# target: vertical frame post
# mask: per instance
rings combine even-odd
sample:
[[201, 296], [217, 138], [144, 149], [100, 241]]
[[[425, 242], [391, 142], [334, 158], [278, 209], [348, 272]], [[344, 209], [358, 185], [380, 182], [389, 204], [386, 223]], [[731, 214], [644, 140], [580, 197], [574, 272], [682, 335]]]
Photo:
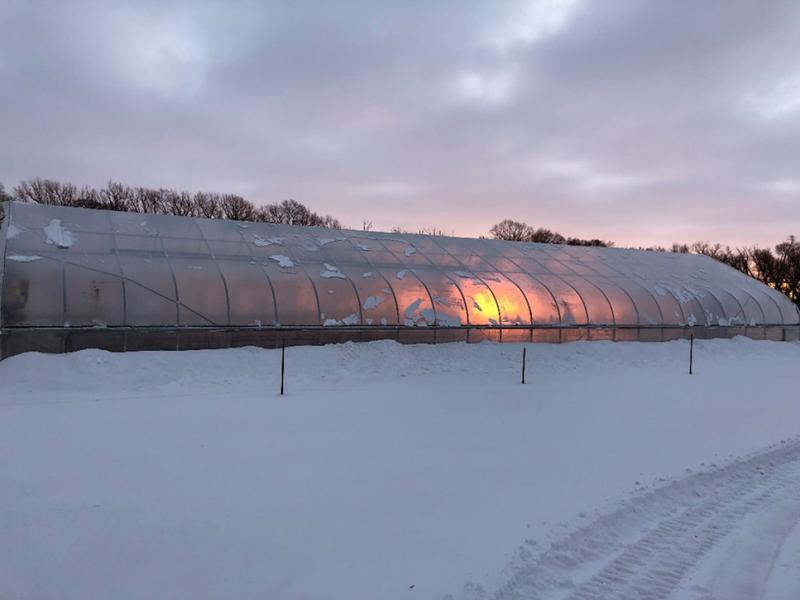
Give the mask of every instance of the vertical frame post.
[[693, 373], [693, 348], [694, 336], [692, 333], [690, 336], [690, 347], [689, 374], [692, 375]]

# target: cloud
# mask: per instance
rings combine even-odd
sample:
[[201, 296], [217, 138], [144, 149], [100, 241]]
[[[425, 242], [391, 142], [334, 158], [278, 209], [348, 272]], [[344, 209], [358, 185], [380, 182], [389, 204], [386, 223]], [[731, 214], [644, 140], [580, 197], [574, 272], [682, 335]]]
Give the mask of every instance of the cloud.
[[483, 74], [471, 71], [461, 73], [456, 77], [455, 86], [456, 95], [459, 99], [488, 106], [498, 106], [508, 102], [512, 97], [516, 77], [512, 70], [506, 70], [497, 73]]
[[483, 41], [501, 52], [505, 52], [518, 46], [530, 44], [557, 34], [565, 28], [581, 4], [581, 0], [525, 0], [503, 5], [500, 10], [501, 17], [489, 27], [483, 36]]
[[747, 94], [744, 99], [744, 104], [763, 118], [770, 119], [791, 115], [800, 112], [800, 74], [782, 78], [772, 85], [758, 91]]
[[800, 179], [792, 178], [784, 178], [771, 181], [767, 184], [767, 188], [782, 194], [787, 194], [796, 196], [800, 196]]
[[0, 4], [0, 179], [9, 188], [22, 179], [41, 176], [100, 186], [111, 178], [134, 184], [240, 192], [260, 203], [292, 197], [356, 226], [365, 218], [382, 227], [438, 227], [465, 235], [484, 235], [493, 223], [508, 216], [564, 232], [637, 244], [713, 239], [732, 244], [772, 243], [800, 228], [796, 183], [800, 150], [800, 5], [790, 2], [761, 5], [744, 0], [723, 3], [566, 0], [445, 0], [433, 3], [382, 3], [354, 0], [331, 3], [280, 3], [196, 1], [29, 2], [9, 0]]

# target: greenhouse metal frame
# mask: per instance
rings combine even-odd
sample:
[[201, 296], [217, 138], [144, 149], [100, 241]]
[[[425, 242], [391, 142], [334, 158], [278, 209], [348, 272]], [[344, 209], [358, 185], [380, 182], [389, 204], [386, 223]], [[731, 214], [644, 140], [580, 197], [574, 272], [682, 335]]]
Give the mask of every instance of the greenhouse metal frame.
[[784, 295], [731, 268], [705, 256], [608, 248], [563, 246], [452, 237], [339, 230], [297, 226], [59, 207], [13, 202], [3, 204], [4, 216], [0, 230], [2, 309], [0, 313], [0, 357], [27, 351], [64, 352], [91, 347], [118, 350], [217, 348], [248, 345], [265, 346], [393, 339], [403, 342], [495, 341], [560, 342], [587, 339], [660, 341], [685, 337], [746, 337], [780, 340], [797, 340], [800, 318], [797, 307]]

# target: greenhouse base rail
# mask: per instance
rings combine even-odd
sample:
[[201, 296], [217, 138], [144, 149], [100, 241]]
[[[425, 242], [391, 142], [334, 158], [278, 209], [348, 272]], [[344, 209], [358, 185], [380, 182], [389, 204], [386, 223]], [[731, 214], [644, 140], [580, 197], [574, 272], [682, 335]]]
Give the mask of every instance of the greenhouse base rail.
[[321, 345], [351, 341], [360, 342], [390, 339], [401, 343], [496, 342], [561, 343], [586, 340], [659, 342], [694, 337], [698, 339], [745, 337], [758, 340], [793, 341], [800, 339], [800, 325], [714, 326], [556, 326], [548, 325], [526, 326], [490, 326], [473, 325], [458, 327], [353, 326], [349, 327], [298, 326], [262, 327], [66, 327], [10, 327], [0, 329], [0, 360], [25, 352], [63, 353], [92, 348], [112, 351], [179, 350], [226, 348], [250, 346], [269, 348], [299, 345]]

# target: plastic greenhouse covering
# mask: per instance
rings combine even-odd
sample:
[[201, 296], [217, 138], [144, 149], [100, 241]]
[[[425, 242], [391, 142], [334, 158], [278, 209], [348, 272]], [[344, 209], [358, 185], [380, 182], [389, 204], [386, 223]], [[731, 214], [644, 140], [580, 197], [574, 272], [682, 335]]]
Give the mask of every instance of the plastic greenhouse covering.
[[797, 308], [785, 296], [727, 266], [703, 256], [605, 248], [561, 246], [435, 236], [368, 232], [57, 207], [6, 202], [0, 231], [2, 302], [0, 325], [3, 356], [27, 350], [63, 351], [87, 347], [115, 349], [217, 347], [231, 345], [271, 345], [388, 338], [424, 342], [494, 339], [500, 341], [566, 341], [576, 339], [664, 340], [677, 337], [745, 335], [775, 339], [796, 339], [800, 317]]

